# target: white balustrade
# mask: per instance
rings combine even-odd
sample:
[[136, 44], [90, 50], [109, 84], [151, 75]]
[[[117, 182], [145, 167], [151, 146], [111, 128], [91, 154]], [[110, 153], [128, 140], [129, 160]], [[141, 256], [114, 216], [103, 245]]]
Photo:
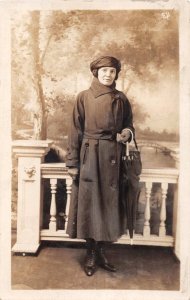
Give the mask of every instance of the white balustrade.
[[51, 197], [50, 214], [50, 220], [49, 227], [50, 231], [56, 231], [57, 229], [57, 225], [56, 212], [57, 214], [56, 205], [56, 198], [55, 194], [56, 196], [57, 183], [57, 179], [53, 178], [50, 179], [51, 193]]
[[[49, 229], [42, 229], [40, 233], [41, 235], [41, 239], [44, 240], [64, 240], [64, 239], [68, 240], [69, 238], [67, 234], [66, 235], [66, 230], [68, 222], [68, 217], [70, 202], [71, 195], [72, 181], [71, 177], [68, 174], [67, 169], [65, 165], [65, 163], [48, 163], [44, 164], [41, 164], [41, 175], [43, 179], [47, 179], [51, 181], [51, 180], [56, 179], [56, 180], [60, 179], [64, 179], [66, 183], [66, 191], [67, 195], [66, 204], [66, 208], [64, 214], [62, 211], [59, 215], [64, 218], [64, 220], [65, 224], [64, 229], [55, 229], [55, 224], [52, 231], [49, 227]], [[55, 207], [53, 203], [54, 210], [53, 209], [51, 210], [55, 212]], [[55, 223], [56, 216], [53, 220], [54, 225]], [[50, 211], [50, 217], [52, 217], [51, 214], [52, 214]], [[54, 202], [54, 198], [53, 196], [53, 200]], [[50, 208], [52, 204], [52, 203], [51, 203]]]
[[144, 224], [143, 235], [147, 237], [148, 236], [150, 235], [150, 215], [151, 217], [150, 208], [150, 201], [152, 186], [152, 182], [145, 182], [146, 194], [146, 200], [145, 211], [144, 220], [145, 218]]
[[72, 184], [72, 180], [71, 178], [67, 178], [66, 181], [66, 186], [67, 196], [67, 200], [65, 214], [65, 230], [66, 232], [68, 221], [68, 217], [70, 204], [71, 196]]
[[[38, 165], [36, 165], [34, 160], [28, 159], [19, 168], [19, 187], [18, 210], [18, 216], [17, 239], [16, 246], [13, 247], [13, 251], [18, 252], [36, 252], [41, 240], [57, 240], [55, 241], [72, 240], [66, 233], [71, 196], [72, 180], [68, 173], [67, 169], [64, 163], [43, 163], [40, 159], [42, 150], [41, 147], [39, 156]], [[170, 235], [166, 235], [166, 199], [168, 187], [168, 184], [174, 184], [177, 192], [178, 173], [178, 169], [143, 169], [140, 180], [145, 186], [145, 206], [144, 219], [143, 234], [134, 233], [133, 244], [140, 245], [175, 246], [180, 244], [175, 241], [175, 236]], [[159, 234], [151, 234], [150, 225], [151, 212], [150, 205], [152, 189], [154, 183], [161, 183], [162, 191], [162, 197], [160, 215]], [[49, 180], [51, 189], [51, 198], [49, 228], [47, 229], [40, 229], [40, 220], [42, 213], [40, 210], [42, 201], [40, 195], [43, 195], [42, 190], [40, 193], [41, 184], [43, 180]], [[57, 221], [56, 217], [57, 213], [56, 204], [56, 199], [57, 183], [59, 179], [65, 180], [67, 197], [66, 202], [66, 206], [64, 214], [65, 227], [62, 229], [57, 228]], [[124, 234], [118, 241], [117, 243], [130, 244], [130, 238], [128, 234]], [[35, 198], [32, 196], [33, 185], [38, 191]], [[175, 216], [175, 229], [179, 227], [177, 218]], [[173, 215], [177, 216], [176, 212], [177, 206], [174, 202], [174, 211]], [[27, 237], [30, 231], [30, 243], [33, 247], [30, 246]], [[176, 191], [174, 201], [177, 202], [177, 193]], [[39, 221], [35, 223], [31, 221], [35, 219]], [[34, 156], [34, 154], [32, 153], [27, 156]], [[23, 149], [20, 151], [24, 153]], [[35, 232], [35, 238], [33, 236]], [[31, 236], [33, 240], [31, 242]]]
[[166, 219], [166, 199], [168, 187], [168, 183], [165, 182], [161, 184], [162, 192], [162, 200], [161, 205], [160, 218], [159, 235], [160, 236], [165, 236], [166, 234], [166, 227], [165, 223]]
[[[172, 246], [174, 245], [174, 237], [170, 235], [166, 235], [165, 220], [166, 222], [166, 199], [168, 183], [176, 184], [174, 185], [177, 186], [178, 171], [175, 169], [147, 169], [142, 171], [141, 178], [141, 182], [143, 182], [145, 186], [145, 208], [144, 217], [143, 234], [138, 234], [134, 233], [133, 242], [134, 244], [145, 245]], [[42, 178], [50, 179], [53, 178], [61, 179], [65, 179], [66, 183], [66, 187], [67, 199], [65, 212], [64, 214], [65, 226], [64, 230], [59, 229], [53, 232], [50, 230], [45, 229], [41, 230], [41, 240], [71, 240], [66, 233], [70, 203], [72, 183], [72, 179], [68, 174], [64, 163], [56, 163], [51, 164], [41, 164], [42, 172]], [[151, 195], [152, 191], [153, 183], [161, 183], [162, 191], [162, 196], [160, 216], [159, 235], [151, 234], [150, 226], [151, 210]], [[130, 244], [130, 238], [128, 233], [127, 233], [119, 239], [118, 243], [123, 243]]]
[[[50, 178], [51, 196], [50, 213], [50, 217], [49, 228], [52, 232], [57, 230], [57, 215], [56, 200], [57, 182], [58, 179], [54, 178]], [[62, 213], [58, 214], [62, 217], [65, 224], [65, 229], [64, 231], [66, 232], [68, 221], [68, 217], [70, 204], [72, 185], [72, 180], [69, 176], [68, 178], [65, 178], [66, 184], [66, 192], [67, 196], [66, 203], [65, 213], [60, 212]]]

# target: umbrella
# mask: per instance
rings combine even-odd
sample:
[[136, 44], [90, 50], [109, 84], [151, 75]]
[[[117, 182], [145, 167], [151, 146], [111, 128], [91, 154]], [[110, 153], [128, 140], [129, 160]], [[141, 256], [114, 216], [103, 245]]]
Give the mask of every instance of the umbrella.
[[125, 211], [127, 219], [127, 229], [129, 230], [129, 234], [132, 241], [133, 236], [133, 232], [135, 227], [136, 213], [137, 205], [140, 193], [140, 187], [139, 185], [140, 175], [142, 168], [142, 164], [141, 160], [140, 153], [138, 150], [137, 144], [135, 140], [134, 139], [135, 145], [135, 149], [133, 150], [129, 150], [128, 147], [128, 143], [126, 143], [126, 153], [123, 157], [122, 164], [122, 198], [124, 202], [125, 207]]

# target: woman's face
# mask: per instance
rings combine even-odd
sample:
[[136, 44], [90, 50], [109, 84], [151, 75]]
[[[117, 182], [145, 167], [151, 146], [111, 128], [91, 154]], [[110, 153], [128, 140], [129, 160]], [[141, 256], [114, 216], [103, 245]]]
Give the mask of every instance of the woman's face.
[[104, 85], [109, 86], [113, 84], [111, 83], [113, 83], [116, 76], [116, 68], [112, 67], [102, 67], [98, 69], [98, 78], [101, 84], [102, 83]]

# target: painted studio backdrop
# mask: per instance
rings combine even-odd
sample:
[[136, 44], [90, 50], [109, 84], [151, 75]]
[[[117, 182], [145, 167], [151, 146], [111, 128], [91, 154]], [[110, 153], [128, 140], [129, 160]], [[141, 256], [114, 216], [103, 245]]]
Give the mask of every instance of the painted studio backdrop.
[[[62, 152], [63, 161], [66, 148], [69, 123], [74, 101], [77, 93], [89, 87], [92, 77], [89, 68], [90, 62], [99, 55], [112, 55], [121, 60], [122, 67], [117, 84], [117, 88], [125, 93], [132, 104], [137, 140], [141, 149], [144, 168], [154, 168], [175, 167], [175, 162], [168, 149], [176, 149], [178, 145], [179, 106], [178, 97], [178, 14], [175, 10], [139, 10], [121, 11], [93, 10], [89, 11], [76, 10], [72, 11], [29, 11], [13, 13], [12, 18], [12, 139], [52, 139]], [[13, 177], [13, 217], [16, 210], [16, 176]], [[159, 200], [155, 198], [152, 205], [156, 209], [160, 205]], [[13, 169], [13, 173], [16, 173], [16, 162]], [[142, 209], [139, 205], [139, 214]]]

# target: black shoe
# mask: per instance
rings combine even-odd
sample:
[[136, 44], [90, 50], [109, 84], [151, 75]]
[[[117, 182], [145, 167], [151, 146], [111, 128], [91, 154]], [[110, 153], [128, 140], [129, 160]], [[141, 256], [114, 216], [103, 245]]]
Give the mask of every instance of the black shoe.
[[84, 265], [84, 270], [87, 276], [91, 276], [95, 273], [96, 269], [96, 253], [94, 249], [88, 249], [87, 252]]
[[109, 263], [99, 263], [99, 266], [108, 271], [112, 272], [116, 272], [117, 271], [116, 267]]
[[108, 262], [108, 260], [105, 255], [105, 251], [103, 247], [101, 246], [97, 248], [97, 262], [99, 266], [108, 271], [112, 272], [116, 272], [118, 270], [114, 267], [116, 266], [114, 266]]

